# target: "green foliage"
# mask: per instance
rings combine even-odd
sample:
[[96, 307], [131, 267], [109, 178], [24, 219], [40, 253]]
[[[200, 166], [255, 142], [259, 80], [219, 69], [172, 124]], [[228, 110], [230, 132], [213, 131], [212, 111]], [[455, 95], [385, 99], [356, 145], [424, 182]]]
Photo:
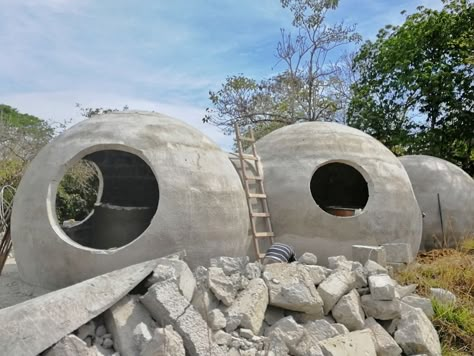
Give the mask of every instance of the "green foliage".
[[258, 81], [243, 75], [229, 76], [218, 91], [209, 91], [209, 98], [213, 106], [207, 109], [203, 122], [218, 126], [226, 133], [231, 134], [235, 122], [242, 126], [252, 125], [260, 133], [268, 133], [271, 129], [301, 121], [334, 121], [341, 117], [337, 113], [345, 108], [346, 96], [343, 91], [347, 90], [347, 86], [342, 85], [345, 62], [337, 63], [327, 63], [326, 59], [331, 51], [335, 48], [360, 39], [353, 26], [346, 26], [343, 22], [332, 25], [326, 23], [326, 13], [338, 6], [338, 0], [281, 0], [282, 7], [289, 9], [293, 15], [293, 25], [296, 35], [282, 29], [281, 38], [276, 47], [277, 62], [285, 67], [279, 74]]
[[99, 187], [99, 180], [96, 168], [88, 161], [82, 160], [68, 170], [62, 179], [58, 187], [56, 198], [56, 211], [59, 223], [71, 219], [80, 221], [87, 217], [92, 210], [97, 200], [97, 196]]
[[349, 111], [349, 124], [365, 131], [380, 140], [397, 154], [424, 153], [447, 159], [457, 164], [470, 173], [474, 174], [474, 69], [473, 60], [474, 46], [474, 5], [464, 0], [444, 1], [445, 7], [440, 11], [419, 7], [417, 13], [407, 16], [405, 22], [399, 26], [387, 26], [381, 30], [374, 42], [368, 41], [361, 48], [355, 59], [355, 68], [359, 73], [360, 77], [353, 87], [353, 96]]

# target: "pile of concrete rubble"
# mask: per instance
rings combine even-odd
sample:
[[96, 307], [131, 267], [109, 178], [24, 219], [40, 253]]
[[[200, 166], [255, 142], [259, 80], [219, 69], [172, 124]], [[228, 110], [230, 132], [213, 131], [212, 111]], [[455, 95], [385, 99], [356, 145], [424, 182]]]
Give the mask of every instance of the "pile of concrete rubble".
[[364, 262], [346, 260], [344, 256], [329, 257], [329, 268], [317, 265], [317, 256], [305, 252], [295, 264], [277, 263], [264, 266], [257, 262], [249, 262], [249, 258], [219, 257], [211, 260], [210, 267], [198, 267], [193, 273], [185, 262], [178, 258], [161, 258], [151, 275], [129, 294], [104, 313], [61, 340], [43, 354], [48, 356], [91, 355], [129, 355], [156, 356], [213, 355], [278, 356], [282, 355], [309, 356], [376, 355], [380, 356], [411, 355], [442, 355], [439, 339], [430, 319], [433, 315], [431, 300], [415, 295], [416, 285], [401, 286], [390, 277], [390, 270], [371, 259]]

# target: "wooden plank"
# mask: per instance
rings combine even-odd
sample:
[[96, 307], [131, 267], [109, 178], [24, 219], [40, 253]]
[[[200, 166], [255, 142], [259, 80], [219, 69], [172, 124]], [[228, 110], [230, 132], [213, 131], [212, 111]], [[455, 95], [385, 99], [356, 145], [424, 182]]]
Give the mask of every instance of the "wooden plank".
[[251, 198], [255, 198], [262, 199], [266, 198], [266, 194], [254, 193], [248, 193], [248, 197]]
[[259, 181], [263, 180], [263, 177], [259, 176], [246, 176], [246, 180], [252, 180]]
[[274, 237], [274, 233], [272, 232], [257, 232], [255, 235], [255, 237], [260, 238], [270, 237]]
[[270, 217], [270, 214], [268, 213], [252, 213], [252, 215], [251, 213], [252, 217], [260, 217], [265, 218]]
[[253, 155], [247, 154], [242, 154], [242, 158], [245, 160], [249, 160], [258, 161], [259, 159], [258, 157]]

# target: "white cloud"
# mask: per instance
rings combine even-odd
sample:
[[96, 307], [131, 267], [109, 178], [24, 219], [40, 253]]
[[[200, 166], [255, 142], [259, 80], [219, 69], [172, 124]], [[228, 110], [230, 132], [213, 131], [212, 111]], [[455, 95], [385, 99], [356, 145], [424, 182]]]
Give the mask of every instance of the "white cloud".
[[75, 107], [75, 103], [79, 103], [84, 107], [99, 108], [97, 107], [122, 109], [126, 105], [132, 110], [142, 110], [159, 112], [174, 117], [185, 122], [201, 131], [225, 150], [231, 150], [233, 142], [232, 137], [224, 135], [220, 130], [213, 126], [201, 123], [205, 112], [204, 108], [194, 106], [181, 102], [164, 102], [144, 100], [128, 96], [122, 96], [111, 94], [106, 94], [99, 92], [32, 92], [3, 96], [0, 95], [0, 103], [5, 103], [17, 108], [19, 111], [28, 113], [39, 117], [53, 123], [62, 123], [66, 122], [70, 126], [82, 120], [79, 110]]

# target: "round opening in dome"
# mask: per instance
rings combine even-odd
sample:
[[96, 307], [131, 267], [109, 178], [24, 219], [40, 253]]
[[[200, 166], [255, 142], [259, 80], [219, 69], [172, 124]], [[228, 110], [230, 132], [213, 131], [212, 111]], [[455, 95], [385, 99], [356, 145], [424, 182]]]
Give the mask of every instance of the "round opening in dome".
[[70, 239], [83, 246], [98, 249], [108, 249], [121, 247], [130, 243], [140, 236], [150, 224], [158, 206], [159, 198], [158, 182], [153, 172], [146, 162], [138, 156], [128, 152], [117, 150], [103, 150], [88, 154], [66, 172], [59, 184], [56, 195], [56, 216], [63, 231]]
[[366, 205], [369, 197], [368, 186], [367, 182], [359, 171], [350, 165], [339, 162], [332, 162], [321, 166], [314, 173], [311, 180], [310, 187], [312, 196], [317, 205], [323, 210], [329, 214], [340, 217], [350, 217], [358, 215], [362, 212]]

